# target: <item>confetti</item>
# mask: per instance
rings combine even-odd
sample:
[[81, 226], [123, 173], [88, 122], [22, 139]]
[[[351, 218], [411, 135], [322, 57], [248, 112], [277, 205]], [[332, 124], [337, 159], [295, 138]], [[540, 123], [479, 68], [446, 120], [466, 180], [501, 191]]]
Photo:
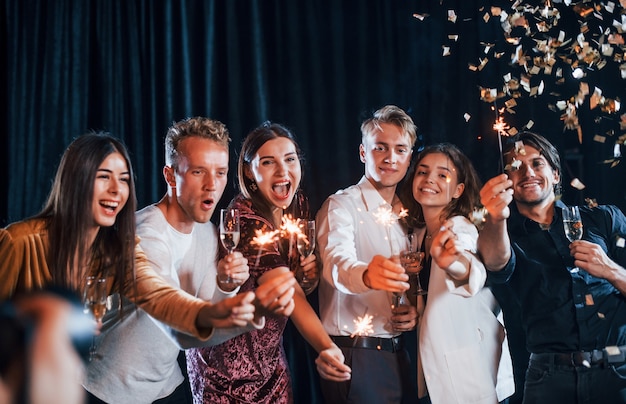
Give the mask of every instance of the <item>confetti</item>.
[[578, 190], [582, 190], [585, 189], [585, 185], [577, 178], [574, 178], [570, 183], [570, 185], [574, 188]]

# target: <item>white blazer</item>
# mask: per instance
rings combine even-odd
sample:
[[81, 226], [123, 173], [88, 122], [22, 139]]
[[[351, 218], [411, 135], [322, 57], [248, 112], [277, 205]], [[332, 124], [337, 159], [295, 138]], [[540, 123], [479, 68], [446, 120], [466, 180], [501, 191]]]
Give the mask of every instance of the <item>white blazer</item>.
[[[471, 264], [469, 278], [461, 282], [454, 280], [433, 261], [430, 274], [427, 299], [425, 310], [421, 296], [418, 300], [418, 310], [422, 309], [419, 328], [419, 359], [432, 404], [473, 403], [496, 404], [513, 394], [515, 389], [511, 361], [505, 329], [502, 322], [501, 310], [490, 289], [484, 286], [486, 278], [486, 269], [476, 255], [477, 230], [469, 220], [459, 215], [451, 219], [454, 223], [452, 230], [464, 245]], [[422, 240], [425, 229], [418, 229], [418, 239]]]

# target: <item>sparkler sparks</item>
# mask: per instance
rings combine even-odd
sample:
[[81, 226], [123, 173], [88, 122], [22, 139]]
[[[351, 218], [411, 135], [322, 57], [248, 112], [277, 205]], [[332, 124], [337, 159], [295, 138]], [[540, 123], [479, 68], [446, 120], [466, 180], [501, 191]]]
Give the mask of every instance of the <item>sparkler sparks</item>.
[[288, 255], [289, 263], [291, 263], [294, 241], [297, 238], [305, 237], [301, 230], [300, 225], [300, 219], [294, 219], [292, 215], [284, 215], [282, 218], [282, 223], [280, 228], [281, 234], [289, 238], [289, 246]]
[[363, 317], [359, 316], [353, 320], [355, 326], [355, 330], [349, 337], [353, 338], [356, 336], [368, 336], [374, 332], [372, 322], [373, 316], [366, 313]]
[[[507, 136], [507, 130], [509, 129], [509, 125], [505, 122], [503, 116], [500, 115], [500, 111], [494, 105], [494, 109], [496, 112], [497, 118], [492, 128], [497, 131], [498, 137], [498, 141], [500, 156], [500, 166], [503, 172], [505, 171], [502, 140], [502, 136]], [[495, 105], [495, 100], [494, 103]]]
[[260, 246], [259, 248], [255, 262], [255, 267], [258, 267], [261, 253], [264, 246], [274, 242], [279, 232], [278, 230], [264, 232], [260, 230], [255, 230], [255, 237], [252, 238], [252, 244]]
[[407, 216], [409, 210], [402, 208], [398, 214], [395, 214], [390, 207], [387, 207], [381, 204], [373, 214], [375, 218], [376, 222], [384, 226], [387, 232], [387, 238], [390, 244], [391, 254], [395, 255], [394, 250], [395, 252], [394, 245], [391, 239], [391, 226], [395, 224], [398, 220]]

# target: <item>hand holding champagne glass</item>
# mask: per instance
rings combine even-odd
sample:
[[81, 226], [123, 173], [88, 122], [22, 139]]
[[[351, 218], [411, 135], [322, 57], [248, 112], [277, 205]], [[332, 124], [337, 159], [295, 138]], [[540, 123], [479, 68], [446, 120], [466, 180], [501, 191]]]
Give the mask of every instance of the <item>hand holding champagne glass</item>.
[[[106, 277], [88, 276], [86, 279], [83, 294], [83, 309], [84, 313], [91, 313], [97, 321], [99, 327], [101, 326], [103, 318], [107, 310], [107, 302], [108, 292], [107, 283], [108, 281]], [[94, 359], [96, 355], [95, 336], [94, 334], [90, 349], [89, 356], [90, 361]]]
[[422, 288], [419, 278], [419, 274], [423, 266], [424, 252], [418, 251], [417, 241], [417, 237], [414, 233], [407, 236], [407, 249], [402, 251], [400, 254], [400, 263], [409, 276], [409, 283], [411, 284], [415, 283], [416, 285], [415, 295], [424, 295], [428, 292]]
[[[582, 239], [583, 231], [583, 226], [578, 206], [568, 206], [562, 209], [562, 217], [566, 238], [571, 242]], [[578, 267], [574, 267], [570, 272], [575, 273], [579, 271]]]
[[[299, 235], [297, 239], [297, 249], [301, 256], [305, 258], [309, 256], [314, 252], [316, 236], [315, 220], [301, 220], [299, 224], [302, 234]], [[308, 278], [300, 266], [298, 266], [298, 270], [296, 272], [296, 278], [301, 287], [305, 290], [311, 286], [312, 280]]]
[[[240, 218], [238, 209], [221, 209], [220, 214], [220, 223], [219, 227], [220, 235], [220, 240], [223, 246], [228, 252], [228, 254], [232, 254], [239, 242], [240, 236]], [[227, 275], [220, 274], [218, 277], [220, 282], [226, 285], [238, 285], [239, 281]]]

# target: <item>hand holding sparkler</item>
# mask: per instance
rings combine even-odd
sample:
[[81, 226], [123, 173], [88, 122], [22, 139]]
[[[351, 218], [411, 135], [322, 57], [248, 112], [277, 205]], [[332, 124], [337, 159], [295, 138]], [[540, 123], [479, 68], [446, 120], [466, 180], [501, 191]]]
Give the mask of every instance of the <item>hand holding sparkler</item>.
[[317, 369], [321, 377], [325, 379], [337, 382], [347, 381], [351, 379], [351, 368], [344, 363], [345, 359], [341, 350], [334, 343], [328, 348], [321, 351], [315, 361]]
[[257, 315], [263, 315], [271, 313], [278, 315], [289, 316], [295, 307], [293, 297], [295, 293], [295, 287], [296, 281], [292, 272], [285, 267], [279, 267], [268, 271], [261, 276], [258, 280], [259, 285], [255, 291], [256, 298], [254, 303], [257, 308]]
[[486, 182], [480, 192], [481, 203], [488, 212], [486, 222], [490, 222], [494, 223], [506, 220], [510, 215], [509, 205], [513, 199], [513, 191], [512, 189], [513, 183], [506, 174], [500, 174]]
[[441, 227], [439, 231], [434, 237], [432, 241], [432, 245], [430, 251], [433, 261], [451, 277], [457, 280], [461, 280], [465, 279], [469, 276], [470, 260], [465, 255], [467, 252], [465, 248], [467, 245], [467, 240], [462, 240], [468, 236], [461, 233], [457, 235], [453, 229], [454, 224], [452, 220], [448, 220]]
[[372, 289], [401, 293], [411, 288], [408, 282], [409, 277], [405, 272], [404, 268], [398, 263], [379, 255], [375, 255], [363, 275], [363, 280], [366, 286]]

